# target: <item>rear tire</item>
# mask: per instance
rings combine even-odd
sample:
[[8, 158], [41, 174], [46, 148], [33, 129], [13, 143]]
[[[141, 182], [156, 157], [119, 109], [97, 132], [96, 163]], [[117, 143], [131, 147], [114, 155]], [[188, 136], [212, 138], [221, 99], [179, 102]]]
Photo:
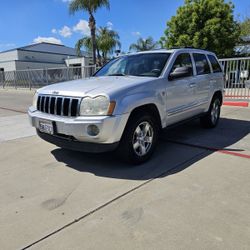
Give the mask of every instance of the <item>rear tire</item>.
[[201, 118], [200, 119], [200, 120], [202, 127], [207, 128], [212, 128], [216, 127], [219, 121], [221, 108], [221, 102], [219, 97], [215, 96], [212, 100], [210, 105], [209, 110], [205, 116]]
[[159, 130], [159, 126], [156, 120], [149, 114], [145, 112], [137, 112], [130, 117], [128, 122], [126, 126], [121, 140], [117, 150], [118, 155], [125, 161], [134, 164], [140, 164], [148, 160], [152, 155], [156, 147], [158, 140]]

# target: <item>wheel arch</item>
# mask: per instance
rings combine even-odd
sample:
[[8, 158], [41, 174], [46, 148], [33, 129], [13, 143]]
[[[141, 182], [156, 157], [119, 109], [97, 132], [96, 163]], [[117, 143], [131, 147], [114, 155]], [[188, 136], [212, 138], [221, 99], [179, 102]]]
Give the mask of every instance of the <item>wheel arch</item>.
[[150, 104], [146, 104], [136, 107], [131, 111], [128, 121], [129, 123], [130, 118], [137, 113], [144, 112], [149, 114], [154, 118], [158, 125], [161, 130], [162, 128], [162, 123], [160, 113], [157, 107], [154, 103], [148, 103]]
[[223, 95], [221, 91], [222, 90], [217, 90], [214, 94], [211, 100], [211, 102], [214, 98], [218, 97], [220, 101], [221, 106], [223, 102]]

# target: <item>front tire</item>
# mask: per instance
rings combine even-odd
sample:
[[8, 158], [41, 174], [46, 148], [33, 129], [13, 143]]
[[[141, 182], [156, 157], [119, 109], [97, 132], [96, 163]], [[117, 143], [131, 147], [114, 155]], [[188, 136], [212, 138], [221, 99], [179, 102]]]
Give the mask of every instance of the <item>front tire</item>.
[[159, 131], [159, 127], [156, 120], [149, 114], [145, 112], [138, 113], [132, 114], [125, 129], [121, 140], [118, 149], [118, 153], [121, 158], [125, 161], [134, 164], [140, 164], [148, 160], [152, 155], [156, 147], [158, 140]]
[[209, 110], [205, 116], [200, 119], [200, 120], [202, 127], [207, 128], [212, 128], [216, 127], [219, 121], [220, 117], [221, 106], [221, 102], [219, 97], [214, 97], [211, 102]]

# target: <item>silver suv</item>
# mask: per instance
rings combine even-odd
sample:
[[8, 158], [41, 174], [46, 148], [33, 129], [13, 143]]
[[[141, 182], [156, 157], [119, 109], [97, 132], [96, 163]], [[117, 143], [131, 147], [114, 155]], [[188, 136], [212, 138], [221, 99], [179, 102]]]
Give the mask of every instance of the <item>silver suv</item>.
[[200, 118], [202, 126], [212, 128], [216, 126], [219, 120], [220, 113], [223, 97], [224, 78], [221, 67], [214, 53], [202, 50], [185, 48], [181, 49], [150, 51], [122, 56], [111, 61], [99, 70], [90, 79], [83, 79], [51, 85], [38, 90], [34, 96], [33, 105], [28, 112], [31, 123], [37, 130], [38, 135], [43, 139], [60, 147], [75, 150], [89, 152], [102, 152], [116, 150], [123, 159], [132, 163], [141, 163], [149, 159], [156, 147], [160, 131], [169, 126], [191, 118]]

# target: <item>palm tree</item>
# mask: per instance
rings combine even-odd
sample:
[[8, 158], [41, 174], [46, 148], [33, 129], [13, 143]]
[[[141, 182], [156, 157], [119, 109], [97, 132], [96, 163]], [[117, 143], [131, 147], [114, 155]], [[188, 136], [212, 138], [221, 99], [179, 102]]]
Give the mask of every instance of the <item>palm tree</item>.
[[98, 43], [98, 49], [102, 52], [102, 56], [104, 63], [106, 62], [108, 54], [111, 53], [113, 53], [117, 46], [120, 50], [121, 46], [121, 44], [119, 40], [120, 38], [117, 32], [106, 27], [100, 27], [98, 30], [98, 40], [97, 45]]
[[[107, 27], [101, 27], [97, 30], [96, 39], [96, 48], [98, 59], [98, 63], [101, 64], [106, 62], [107, 60], [108, 54], [113, 53], [117, 46], [120, 50], [121, 44], [119, 40], [119, 36], [117, 32], [113, 30], [111, 30]], [[85, 47], [88, 51], [91, 51], [93, 47], [92, 45], [92, 41], [90, 36], [87, 36], [77, 41], [76, 46], [77, 54], [81, 56], [81, 47]], [[101, 55], [102, 53], [102, 57], [101, 59]]]
[[94, 17], [94, 13], [100, 8], [102, 7], [106, 7], [108, 10], [110, 7], [109, 0], [73, 0], [70, 2], [69, 9], [70, 13], [73, 14], [78, 11], [83, 10], [89, 13], [89, 26], [91, 34], [91, 38], [93, 55], [93, 61], [95, 65], [96, 63], [96, 22]]
[[159, 47], [159, 43], [154, 41], [152, 37], [149, 37], [145, 39], [141, 38], [139, 38], [136, 43], [131, 44], [129, 50], [140, 51], [145, 51], [155, 49]]
[[[75, 46], [77, 53], [78, 56], [81, 56], [81, 48], [84, 47], [89, 51], [92, 51], [93, 49], [92, 42], [92, 38], [89, 36], [87, 36], [78, 40]], [[100, 52], [98, 46], [96, 45], [97, 56], [98, 58], [98, 63], [96, 64], [100, 64], [101, 58]], [[98, 40], [99, 38], [97, 35], [96, 39], [96, 43], [98, 44]]]

